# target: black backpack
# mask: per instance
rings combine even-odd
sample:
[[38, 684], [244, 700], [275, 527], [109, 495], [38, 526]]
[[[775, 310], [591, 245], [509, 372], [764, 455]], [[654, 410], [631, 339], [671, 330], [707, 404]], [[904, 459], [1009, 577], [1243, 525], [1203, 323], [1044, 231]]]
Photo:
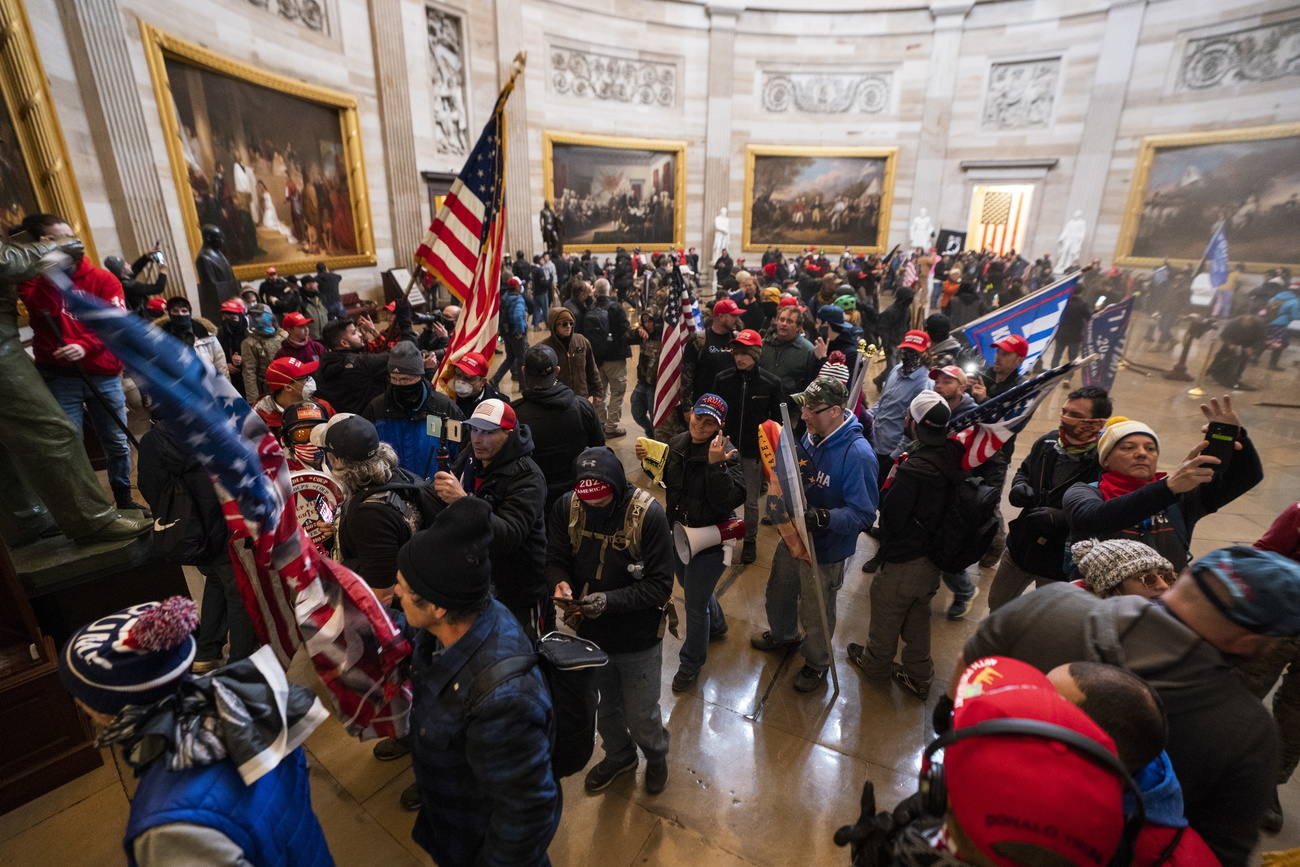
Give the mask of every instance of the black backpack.
[[602, 357], [608, 353], [612, 347], [613, 339], [610, 330], [610, 318], [608, 309], [598, 306], [594, 306], [584, 313], [582, 325], [582, 333], [591, 345], [594, 355], [598, 358]]
[[997, 532], [999, 523], [996, 511], [1001, 499], [1001, 490], [976, 476], [968, 475], [953, 479], [954, 484], [940, 521], [932, 536], [931, 549], [926, 556], [944, 572], [961, 572], [974, 563], [985, 553]]
[[539, 640], [535, 653], [503, 658], [479, 673], [471, 684], [467, 696], [467, 703], [471, 709], [487, 694], [502, 684], [539, 666], [552, 701], [554, 725], [554, 737], [552, 751], [552, 772], [557, 781], [584, 769], [593, 755], [596, 732], [596, 717], [599, 694], [595, 682], [595, 670], [608, 663], [608, 656], [593, 642], [558, 632], [550, 632]]
[[[155, 550], [162, 559], [187, 565], [195, 565], [212, 560], [225, 550], [229, 536], [229, 531], [210, 478], [201, 465], [196, 462], [179, 475], [172, 476], [156, 502], [150, 504], [154, 519], [152, 536]], [[209, 496], [196, 498], [194, 491], [204, 492], [204, 485]]]

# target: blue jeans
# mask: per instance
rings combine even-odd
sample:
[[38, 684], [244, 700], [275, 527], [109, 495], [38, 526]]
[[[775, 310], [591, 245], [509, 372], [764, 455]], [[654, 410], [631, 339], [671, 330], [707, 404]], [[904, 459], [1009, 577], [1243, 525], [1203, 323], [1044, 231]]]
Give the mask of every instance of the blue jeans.
[[638, 746], [648, 761], [663, 760], [668, 752], [670, 735], [663, 724], [659, 700], [661, 688], [662, 658], [662, 642], [656, 642], [652, 647], [629, 653], [609, 653], [609, 663], [596, 669], [596, 682], [599, 692], [597, 726], [606, 758], [621, 765], [636, 759]]
[[120, 376], [88, 374], [88, 378], [112, 409], [107, 409], [91, 391], [85, 380], [76, 375], [50, 374], [42, 371], [42, 375], [55, 399], [76, 428], [81, 431], [83, 424], [83, 412], [89, 412], [92, 425], [107, 458], [107, 469], [111, 488], [116, 492], [131, 489], [131, 446], [125, 432], [114, 420], [114, 416], [125, 426], [127, 416], [124, 392]]
[[632, 392], [631, 399], [631, 412], [633, 419], [645, 432], [646, 437], [653, 439], [654, 435], [654, 429], [650, 415], [651, 403], [653, 399], [653, 387], [647, 384], [637, 383]]
[[710, 631], [725, 629], [726, 621], [714, 591], [725, 569], [722, 546], [718, 545], [698, 553], [685, 565], [678, 563], [678, 577], [684, 591], [686, 615], [686, 636], [679, 654], [680, 669], [691, 674], [698, 673], [706, 660]]
[[973, 597], [976, 588], [970, 579], [967, 570], [959, 572], [941, 573], [942, 581], [954, 595], [956, 601], [966, 602]]
[[942, 292], [943, 286], [943, 281], [933, 280], [931, 290], [929, 304], [929, 308], [933, 309], [938, 307]]
[[835, 631], [837, 594], [843, 583], [844, 560], [818, 565], [819, 587], [826, 601], [827, 624], [831, 636], [824, 635], [810, 564], [793, 557], [783, 540], [777, 546], [766, 589], [765, 607], [772, 639], [781, 642], [792, 642], [798, 639], [800, 624], [807, 635], [800, 649], [807, 664], [818, 671], [827, 671], [831, 663], [830, 639]]
[[546, 324], [548, 318], [551, 300], [550, 291], [542, 291], [534, 290], [534, 304], [533, 325], [539, 325]]

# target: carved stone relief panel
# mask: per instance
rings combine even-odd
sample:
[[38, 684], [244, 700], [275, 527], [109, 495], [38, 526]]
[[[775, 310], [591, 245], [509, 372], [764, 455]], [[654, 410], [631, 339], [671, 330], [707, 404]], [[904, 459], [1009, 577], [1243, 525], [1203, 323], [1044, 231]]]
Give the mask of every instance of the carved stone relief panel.
[[548, 73], [552, 91], [566, 96], [665, 108], [676, 107], [680, 61], [627, 57], [581, 48], [551, 44], [549, 48]]
[[982, 120], [982, 124], [987, 128], [1006, 130], [1042, 128], [1050, 126], [1061, 66], [1061, 57], [995, 63], [991, 66]]
[[464, 156], [469, 150], [469, 128], [467, 111], [466, 66], [464, 27], [461, 18], [433, 6], [426, 6], [427, 38], [430, 56], [435, 142], [437, 153]]
[[1293, 76], [1300, 76], [1300, 17], [1291, 20], [1186, 40], [1182, 54], [1176, 85], [1177, 90], [1204, 90], [1243, 83], [1267, 82]]
[[315, 32], [329, 33], [324, 5], [316, 0], [248, 0], [252, 5], [273, 13], [286, 20], [291, 21]]
[[891, 104], [893, 77], [891, 72], [805, 72], [763, 71], [760, 102], [764, 110], [771, 113], [803, 112], [818, 114], [878, 114], [886, 112]]

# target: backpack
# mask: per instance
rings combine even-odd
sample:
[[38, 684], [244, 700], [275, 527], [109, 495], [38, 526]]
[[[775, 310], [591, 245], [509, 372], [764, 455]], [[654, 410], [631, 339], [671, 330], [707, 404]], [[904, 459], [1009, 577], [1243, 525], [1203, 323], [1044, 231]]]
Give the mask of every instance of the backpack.
[[605, 554], [611, 543], [616, 550], [627, 550], [632, 560], [641, 561], [641, 538], [643, 519], [655, 500], [647, 491], [637, 488], [629, 499], [625, 508], [623, 527], [612, 535], [585, 531], [585, 513], [577, 496], [571, 497], [570, 504], [568, 533], [572, 551], [576, 553], [584, 537], [601, 541], [600, 563], [593, 579], [597, 582], [601, 581], [605, 560]]
[[351, 544], [347, 518], [356, 507], [367, 502], [383, 503], [398, 512], [410, 529], [411, 535], [430, 526], [444, 506], [436, 494], [433, 481], [418, 479], [410, 482], [404, 478], [394, 477], [390, 482], [360, 489], [348, 496], [344, 503], [338, 522], [339, 532], [336, 536], [337, 560], [343, 565], [355, 571], [357, 560], [346, 553]]
[[551, 762], [553, 774], [557, 781], [585, 768], [594, 751], [598, 697], [594, 670], [608, 663], [608, 655], [593, 642], [559, 632], [550, 632], [537, 642], [535, 653], [504, 658], [492, 664], [477, 675], [468, 690], [467, 703], [471, 709], [487, 694], [505, 682], [525, 674], [536, 665], [540, 668], [553, 707], [554, 733]]
[[961, 572], [974, 563], [985, 553], [997, 532], [1000, 523], [996, 511], [1001, 499], [1001, 490], [978, 477], [969, 475], [955, 481], [939, 524], [932, 536], [931, 550], [925, 555], [945, 573]]
[[584, 313], [582, 324], [582, 333], [591, 345], [593, 353], [596, 357], [603, 357], [612, 349], [613, 339], [610, 329], [610, 320], [608, 308], [593, 306]]
[[226, 520], [214, 496], [201, 502], [193, 496], [193, 485], [212, 485], [206, 471], [196, 462], [181, 474], [172, 477], [156, 503], [151, 503], [154, 520], [152, 539], [154, 548], [162, 559], [187, 565], [197, 565], [220, 555], [225, 549], [229, 536]]

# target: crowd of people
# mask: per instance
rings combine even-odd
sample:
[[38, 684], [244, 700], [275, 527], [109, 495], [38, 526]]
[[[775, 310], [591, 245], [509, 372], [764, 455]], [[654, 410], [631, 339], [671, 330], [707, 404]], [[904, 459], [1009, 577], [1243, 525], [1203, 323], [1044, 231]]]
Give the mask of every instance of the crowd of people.
[[[779, 533], [765, 592], [766, 626], [748, 637], [753, 650], [802, 657], [788, 687], [802, 694], [824, 691], [841, 629], [854, 670], [933, 707], [937, 742], [926, 751], [918, 794], [845, 830], [856, 863], [1108, 864], [1122, 847], [1133, 864], [1246, 865], [1262, 830], [1282, 824], [1277, 790], [1300, 758], [1291, 673], [1268, 715], [1261, 700], [1295, 658], [1300, 629], [1300, 503], [1284, 512], [1262, 540], [1191, 558], [1197, 524], [1260, 483], [1264, 466], [1229, 397], [1203, 405], [1204, 421], [1232, 441], [1228, 451], [1209, 455], [1206, 442], [1161, 467], [1160, 434], [1096, 385], [1068, 391], [1056, 430], [1018, 449], [1014, 437], [972, 471], [948, 431], [952, 419], [1018, 387], [1030, 343], [1018, 333], [1000, 339], [989, 365], [956, 332], [964, 318], [1050, 282], [1051, 261], [989, 254], [873, 256], [765, 253], [753, 272], [724, 254], [715, 265], [714, 297], [700, 297], [701, 327], [682, 350], [679, 406], [654, 422], [664, 312], [700, 281], [694, 252], [620, 252], [612, 260], [517, 253], [502, 269], [501, 359], [472, 352], [454, 361], [445, 394], [433, 379], [460, 311], [448, 306], [418, 322], [405, 302], [390, 304], [388, 324], [345, 316], [317, 274], [291, 281], [275, 275], [222, 306], [220, 324], [195, 317], [183, 295], [131, 306], [229, 378], [280, 441], [293, 471], [313, 474], [297, 514], [315, 545], [360, 576], [410, 638], [411, 734], [375, 744], [376, 761], [411, 756], [416, 779], [399, 800], [418, 814], [413, 837], [440, 864], [542, 865], [563, 813], [556, 736], [564, 700], [530, 654], [560, 623], [608, 657], [595, 673], [600, 759], [585, 769], [584, 789], [599, 793], [645, 762], [643, 785], [651, 797], [668, 787], [671, 743], [659, 699], [666, 631], [682, 634], [671, 689], [680, 694], [707, 677], [710, 644], [728, 639], [729, 623], [716, 589], [727, 568], [756, 563], [761, 525]], [[205, 575], [202, 611], [178, 598], [129, 609], [82, 628], [59, 656], [65, 685], [143, 772], [127, 833], [128, 854], [140, 865], [191, 863], [331, 863], [308, 793], [301, 742], [325, 714], [308, 689], [275, 689], [238, 592], [216, 494], [198, 456], [165, 416], [156, 418], [137, 455], [140, 492], [158, 514], [173, 479], [191, 485], [204, 533], [181, 557]], [[93, 376], [120, 382], [121, 366], [89, 329], [62, 314], [58, 294], [39, 277], [24, 292], [38, 337], [37, 360], [61, 405], [96, 412], [79, 379], [49, 368], [93, 361]], [[930, 605], [942, 583], [954, 593], [949, 619], [970, 617], [984, 569], [991, 570], [990, 613], [955, 660], [946, 688], [932, 656]], [[953, 566], [954, 508], [970, 485], [1002, 494], [1009, 476], [1014, 519], [1002, 520], [969, 564]], [[778, 493], [764, 469], [763, 426], [790, 418], [803, 497]], [[837, 598], [864, 533], [871, 537], [869, 623], [838, 621]], [[623, 435], [623, 403], [647, 440], [665, 445], [662, 491], [606, 444]], [[291, 735], [265, 754], [258, 724], [236, 730], [222, 690], [238, 681], [243, 701], [277, 708]], [[130, 269], [109, 273], [81, 260], [71, 277], [77, 287], [125, 307]], [[1082, 322], [1099, 300], [1137, 292], [1125, 277], [1092, 268], [1079, 295]], [[159, 747], [149, 733], [171, 730], [183, 708], [224, 745], [212, 752], [183, 737]], [[131, 503], [129, 446], [109, 466], [119, 506]], [[871, 361], [885, 366], [858, 399], [855, 370]], [[33, 237], [70, 235], [60, 220]], [[530, 346], [540, 310], [548, 334]], [[631, 396], [626, 387], [634, 347], [639, 347]], [[255, 772], [239, 759], [271, 755]]]

